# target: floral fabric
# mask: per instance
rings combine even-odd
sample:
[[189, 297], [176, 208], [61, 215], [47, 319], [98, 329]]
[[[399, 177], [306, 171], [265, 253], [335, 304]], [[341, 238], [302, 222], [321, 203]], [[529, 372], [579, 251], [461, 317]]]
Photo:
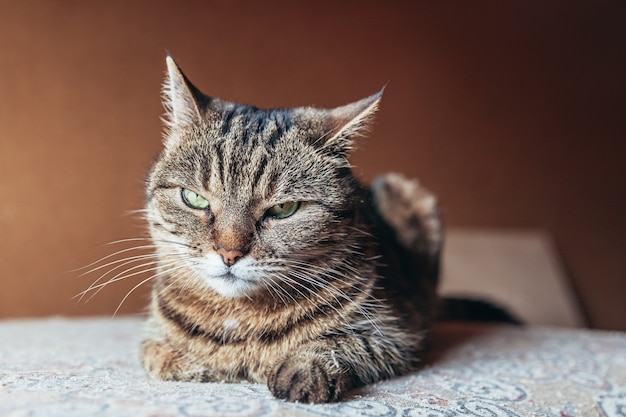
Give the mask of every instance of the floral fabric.
[[0, 416], [123, 416], [198, 417], [221, 416], [244, 417], [279, 416], [364, 416], [439, 417], [474, 416], [485, 417], [542, 416], [546, 417], [583, 416], [626, 416], [626, 334], [584, 330], [530, 327], [480, 326], [448, 323], [439, 325], [434, 332], [434, 341], [422, 369], [410, 375], [383, 382], [354, 391], [343, 402], [324, 405], [293, 404], [274, 399], [264, 385], [248, 384], [160, 382], [148, 379], [138, 362], [137, 351], [143, 328], [141, 318], [101, 319], [56, 319], [0, 321]]

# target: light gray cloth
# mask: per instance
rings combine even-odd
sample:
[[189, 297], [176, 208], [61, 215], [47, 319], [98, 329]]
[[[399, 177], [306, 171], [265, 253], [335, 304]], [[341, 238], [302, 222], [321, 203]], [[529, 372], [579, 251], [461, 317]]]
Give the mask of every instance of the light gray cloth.
[[354, 391], [344, 402], [324, 405], [293, 404], [273, 399], [264, 385], [250, 384], [160, 382], [148, 379], [137, 360], [138, 345], [142, 335], [142, 319], [128, 318], [111, 319], [98, 318], [78, 319], [0, 320], [0, 416], [158, 416], [162, 417], [185, 416], [342, 416], [447, 416], [624, 416], [626, 408], [626, 334], [582, 330], [448, 324], [437, 327], [430, 357], [423, 369], [410, 375]]

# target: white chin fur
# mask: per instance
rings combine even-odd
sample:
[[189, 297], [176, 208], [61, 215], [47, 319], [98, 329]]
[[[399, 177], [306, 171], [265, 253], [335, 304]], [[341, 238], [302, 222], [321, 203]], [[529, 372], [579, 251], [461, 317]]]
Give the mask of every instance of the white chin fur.
[[260, 276], [253, 270], [254, 260], [247, 258], [242, 259], [230, 268], [224, 264], [221, 257], [217, 254], [209, 254], [203, 258], [201, 262], [196, 264], [194, 268], [206, 285], [223, 297], [234, 298], [245, 296], [257, 290], [260, 285]]

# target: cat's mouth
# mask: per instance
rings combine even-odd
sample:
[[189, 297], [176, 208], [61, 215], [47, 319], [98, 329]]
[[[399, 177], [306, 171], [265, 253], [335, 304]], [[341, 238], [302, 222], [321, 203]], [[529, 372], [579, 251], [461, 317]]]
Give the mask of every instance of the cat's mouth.
[[238, 276], [230, 270], [222, 273], [209, 273], [205, 272], [200, 274], [205, 280], [219, 280], [227, 282], [246, 281], [244, 278]]
[[247, 295], [259, 289], [260, 281], [260, 277], [250, 266], [254, 261], [243, 259], [230, 267], [225, 265], [221, 258], [215, 257], [204, 258], [204, 262], [199, 262], [193, 266], [194, 268], [205, 284], [215, 291], [223, 296], [230, 297], [238, 297]]
[[231, 281], [241, 280], [241, 278], [235, 275], [229, 271], [222, 275], [216, 277], [224, 280]]
[[205, 277], [206, 284], [219, 294], [225, 297], [231, 298], [235, 298], [248, 295], [258, 289], [258, 283], [248, 278], [239, 276], [229, 271], [220, 275], [210, 275]]

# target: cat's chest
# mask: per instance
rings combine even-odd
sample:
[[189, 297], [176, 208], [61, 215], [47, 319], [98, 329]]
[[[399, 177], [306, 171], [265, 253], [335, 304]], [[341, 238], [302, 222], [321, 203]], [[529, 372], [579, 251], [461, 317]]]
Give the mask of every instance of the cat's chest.
[[179, 297], [174, 298], [166, 297], [160, 297], [155, 307], [171, 337], [182, 341], [189, 340], [196, 340], [215, 345], [215, 348], [233, 346], [244, 344], [272, 345], [281, 340], [294, 337], [303, 338], [303, 331], [316, 333], [320, 331], [319, 326], [324, 320], [316, 322], [309, 318], [315, 317], [308, 310], [316, 307], [290, 306], [270, 307], [218, 300], [202, 300], [190, 297], [186, 299]]
[[231, 381], [242, 379], [264, 382], [270, 369], [279, 361], [309, 341], [322, 339], [326, 336], [341, 331], [346, 324], [346, 317], [351, 316], [350, 308], [357, 308], [355, 303], [344, 305], [340, 303], [314, 303], [312, 299], [301, 300], [297, 303], [251, 303], [246, 301], [203, 296], [180, 289], [172, 291], [166, 287], [157, 289], [159, 296], [153, 299], [153, 309], [160, 322], [159, 327], [165, 338], [172, 346], [203, 368], [210, 369], [218, 374], [215, 378]]
[[215, 317], [210, 321], [205, 321], [202, 326], [197, 325], [193, 328], [168, 321], [168, 338], [173, 341], [184, 354], [195, 362], [215, 373], [217, 378], [225, 381], [252, 380], [258, 382], [265, 382], [269, 371], [280, 359], [285, 357], [306, 339], [312, 336], [311, 330], [299, 329], [291, 330], [287, 323], [282, 327], [270, 324], [268, 318], [258, 317], [252, 318], [247, 315], [235, 315]]

